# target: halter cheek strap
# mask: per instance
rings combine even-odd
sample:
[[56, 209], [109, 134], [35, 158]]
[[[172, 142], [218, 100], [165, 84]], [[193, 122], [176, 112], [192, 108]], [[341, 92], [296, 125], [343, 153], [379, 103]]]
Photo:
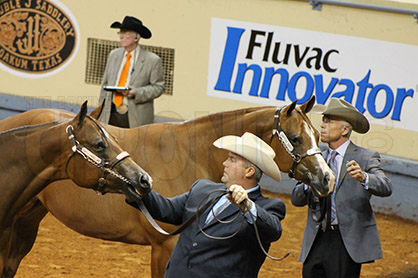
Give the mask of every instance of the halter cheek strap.
[[310, 156], [317, 154], [322, 154], [321, 150], [317, 147], [314, 147], [301, 154], [298, 154], [295, 148], [286, 135], [280, 124], [280, 115], [282, 108], [277, 108], [275, 112], [274, 119], [274, 123], [272, 133], [271, 142], [273, 139], [274, 135], [277, 135], [281, 143], [285, 149], [288, 154], [292, 157], [293, 163], [291, 168], [288, 174], [290, 178], [295, 178], [296, 169], [298, 165], [305, 157]]
[[109, 161], [102, 159], [96, 155], [77, 141], [74, 132], [74, 127], [70, 124], [66, 127], [66, 131], [71, 146], [72, 152], [69, 157], [66, 164], [66, 172], [70, 160], [76, 153], [82, 156], [86, 160], [95, 166], [103, 171], [102, 175], [103, 176], [99, 178], [97, 192], [102, 195], [105, 194], [104, 189], [106, 182], [107, 175], [110, 174], [120, 179], [127, 184], [132, 184], [129, 180], [121, 175], [113, 171], [113, 168], [123, 160], [131, 155], [125, 151], [124, 151], [117, 155], [113, 160]]

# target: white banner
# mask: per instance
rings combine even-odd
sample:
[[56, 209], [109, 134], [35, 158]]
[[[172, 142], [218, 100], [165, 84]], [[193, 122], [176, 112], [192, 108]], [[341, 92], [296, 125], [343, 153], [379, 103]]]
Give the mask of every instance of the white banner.
[[275, 106], [281, 106], [297, 99], [299, 103], [304, 103], [315, 93], [317, 103], [324, 104], [332, 97], [340, 97], [351, 103], [361, 112], [365, 114], [371, 123], [418, 131], [418, 124], [414, 123], [418, 115], [418, 98], [416, 94], [418, 87], [418, 46], [409, 45], [290, 28], [214, 18], [212, 20], [207, 94], [210, 96]]

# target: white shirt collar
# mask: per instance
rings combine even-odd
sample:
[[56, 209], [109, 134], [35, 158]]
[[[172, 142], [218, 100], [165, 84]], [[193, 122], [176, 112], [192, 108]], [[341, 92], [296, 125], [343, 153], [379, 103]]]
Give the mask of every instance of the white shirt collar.
[[[138, 43], [137, 47], [130, 52], [131, 56], [131, 60], [133, 57], [133, 61], [135, 61], [138, 56], [140, 51], [140, 47]], [[125, 50], [124, 53], [124, 57], [126, 57], [126, 56], [128, 52], [128, 51]]]
[[[345, 142], [336, 149], [334, 150], [340, 155], [342, 156], [340, 157], [344, 157], [349, 144], [350, 144], [350, 140], [348, 140]], [[330, 148], [329, 147], [328, 159], [330, 155], [333, 150]]]

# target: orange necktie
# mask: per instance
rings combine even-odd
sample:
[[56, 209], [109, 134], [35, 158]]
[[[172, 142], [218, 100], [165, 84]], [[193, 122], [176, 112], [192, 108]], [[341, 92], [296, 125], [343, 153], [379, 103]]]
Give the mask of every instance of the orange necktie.
[[[131, 54], [129, 53], [127, 53], [126, 57], [126, 61], [122, 70], [119, 81], [118, 86], [121, 87], [125, 86], [129, 70], [130, 64], [130, 60]], [[117, 107], [121, 105], [123, 101], [123, 95], [119, 93], [116, 91], [114, 95], [113, 103], [114, 101], [114, 103]]]

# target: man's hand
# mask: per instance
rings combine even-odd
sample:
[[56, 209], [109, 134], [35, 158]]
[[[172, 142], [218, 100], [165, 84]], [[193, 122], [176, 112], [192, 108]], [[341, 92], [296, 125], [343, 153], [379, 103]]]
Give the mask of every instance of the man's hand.
[[248, 199], [248, 195], [244, 188], [242, 186], [235, 184], [234, 184], [229, 187], [229, 189], [231, 192], [231, 194], [226, 195], [230, 202], [238, 205], [243, 212], [247, 212], [252, 207], [247, 207], [247, 205], [251, 204], [252, 206], [252, 202]]
[[366, 176], [364, 172], [362, 170], [359, 165], [356, 161], [353, 160], [346, 163], [348, 164], [344, 165], [347, 167], [347, 172], [354, 178], [360, 182], [364, 182], [366, 178]]
[[127, 87], [131, 89], [129, 90], [118, 90], [118, 94], [119, 93], [126, 97], [130, 98], [134, 98], [136, 94], [136, 90], [135, 87], [129, 86]]
[[127, 95], [125, 95], [129, 98], [134, 98], [136, 94], [136, 88], [132, 86], [127, 86], [131, 89], [128, 91], [127, 90]]

